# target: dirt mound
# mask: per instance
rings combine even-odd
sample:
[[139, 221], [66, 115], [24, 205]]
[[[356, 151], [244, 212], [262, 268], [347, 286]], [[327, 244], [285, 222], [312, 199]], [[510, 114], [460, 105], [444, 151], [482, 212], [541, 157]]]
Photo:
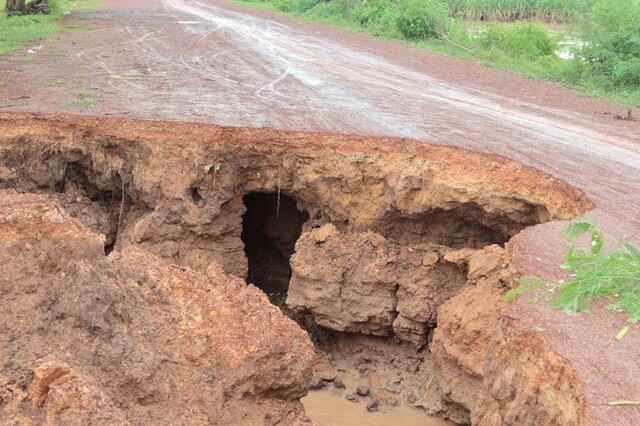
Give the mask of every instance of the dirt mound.
[[210, 424], [305, 423], [305, 416], [297, 400], [306, 393], [306, 384], [311, 376], [312, 346], [305, 332], [269, 303], [264, 293], [236, 278], [227, 275], [213, 262], [205, 275], [183, 268], [169, 265], [152, 255], [133, 247], [125, 247], [107, 257], [104, 253], [104, 237], [91, 232], [65, 214], [56, 202], [38, 195], [19, 195], [11, 191], [0, 191], [0, 302], [3, 306], [0, 323], [4, 332], [0, 338], [0, 407], [4, 421], [14, 424], [161, 424]]

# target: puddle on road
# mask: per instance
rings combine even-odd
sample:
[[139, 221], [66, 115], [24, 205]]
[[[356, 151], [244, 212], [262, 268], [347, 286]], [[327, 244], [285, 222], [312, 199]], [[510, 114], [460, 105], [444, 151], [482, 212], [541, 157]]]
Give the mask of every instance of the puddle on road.
[[308, 395], [301, 400], [309, 417], [321, 426], [354, 426], [358, 425], [377, 426], [407, 426], [411, 425], [434, 426], [449, 426], [453, 424], [431, 416], [414, 408], [401, 405], [397, 407], [385, 406], [380, 406], [378, 412], [368, 412], [366, 408], [367, 398], [362, 398], [357, 402], [351, 402], [345, 399], [344, 394], [328, 390], [320, 390], [318, 391], [310, 391]]

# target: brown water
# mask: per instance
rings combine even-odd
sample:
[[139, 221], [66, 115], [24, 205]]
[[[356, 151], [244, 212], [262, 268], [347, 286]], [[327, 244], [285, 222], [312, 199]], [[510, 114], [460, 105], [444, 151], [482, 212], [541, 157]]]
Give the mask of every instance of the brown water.
[[350, 366], [348, 361], [340, 351], [334, 350], [332, 354], [336, 368], [340, 371], [339, 375], [347, 389], [339, 390], [332, 387], [309, 392], [307, 396], [301, 399], [306, 412], [311, 418], [321, 426], [422, 426], [450, 426], [454, 424], [432, 416], [415, 408], [405, 405], [401, 401], [399, 406], [390, 406], [381, 401], [377, 412], [368, 412], [366, 406], [370, 399], [358, 396], [357, 403], [345, 399], [345, 395], [349, 393], [355, 393], [355, 389], [359, 386], [370, 386], [369, 380], [361, 375], [356, 369]]
[[301, 400], [308, 415], [321, 426], [355, 426], [359, 425], [374, 426], [412, 426], [416, 425], [427, 426], [451, 426], [452, 424], [410, 407], [401, 405], [397, 407], [381, 405], [378, 412], [369, 413], [366, 409], [368, 398], [364, 398], [357, 402], [351, 402], [345, 399], [342, 393], [338, 393], [330, 390], [320, 390], [318, 391], [310, 391], [308, 395]]

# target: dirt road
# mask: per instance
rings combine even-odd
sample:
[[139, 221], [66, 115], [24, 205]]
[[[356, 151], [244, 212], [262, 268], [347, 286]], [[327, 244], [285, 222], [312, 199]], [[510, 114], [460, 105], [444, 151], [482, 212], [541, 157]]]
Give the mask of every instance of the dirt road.
[[[528, 81], [509, 74], [422, 52], [405, 45], [384, 42], [312, 24], [290, 22], [266, 12], [253, 12], [215, 0], [209, 2], [193, 0], [166, 0], [162, 2], [109, 0], [102, 12], [69, 17], [69, 25], [89, 25], [96, 29], [69, 32], [32, 54], [21, 52], [0, 59], [0, 74], [7, 77], [0, 102], [4, 109], [55, 112], [104, 113], [138, 117], [211, 122], [226, 125], [402, 136], [504, 155], [539, 168], [586, 190], [599, 207], [597, 217], [614, 235], [637, 234], [640, 217], [640, 123], [614, 119], [614, 115], [625, 115], [623, 107], [575, 95], [570, 91], [544, 83]], [[88, 95], [92, 106], [74, 105]]]
[[[640, 240], [640, 122], [617, 119], [615, 115], [626, 116], [626, 109], [609, 102], [578, 96], [571, 91], [545, 83], [530, 81], [503, 72], [419, 51], [409, 46], [376, 40], [309, 23], [296, 23], [263, 11], [254, 11], [217, 0], [165, 0], [161, 2], [107, 0], [102, 12], [69, 15], [67, 24], [94, 27], [66, 32], [33, 53], [18, 52], [0, 58], [0, 76], [7, 77], [0, 93], [0, 106], [3, 110], [114, 115], [144, 118], [208, 122], [223, 125], [400, 136], [503, 155], [539, 168], [584, 190], [597, 206], [594, 214], [608, 234]], [[552, 224], [528, 230], [521, 251], [527, 271], [550, 274], [562, 252], [559, 235], [562, 226]], [[557, 343], [559, 353], [580, 358], [577, 349], [588, 339], [610, 349], [611, 363], [625, 354], [607, 340], [624, 324], [624, 318], [617, 317], [604, 327], [594, 315], [589, 334], [578, 322], [566, 321]], [[636, 367], [632, 361], [608, 369], [589, 353], [579, 366], [597, 384], [610, 374], [619, 375], [613, 384], [621, 389], [638, 388]], [[561, 328], [555, 311], [530, 311], [526, 304], [516, 304], [512, 315], [532, 317], [541, 329]], [[638, 339], [632, 332], [626, 340], [634, 343], [634, 358], [638, 358]], [[612, 399], [631, 399], [638, 395], [612, 395]], [[605, 311], [597, 316], [613, 316]], [[600, 415], [607, 417], [606, 406]]]

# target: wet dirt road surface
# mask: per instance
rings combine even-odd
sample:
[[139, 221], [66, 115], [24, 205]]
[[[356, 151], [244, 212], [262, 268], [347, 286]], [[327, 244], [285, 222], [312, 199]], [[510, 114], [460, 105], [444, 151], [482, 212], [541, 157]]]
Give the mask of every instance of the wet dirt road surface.
[[[0, 90], [0, 109], [8, 111], [96, 114], [284, 129], [401, 136], [507, 156], [540, 169], [583, 189], [597, 206], [593, 213], [606, 232], [615, 237], [625, 236], [640, 241], [640, 121], [618, 120], [615, 115], [626, 116], [626, 109], [613, 103], [579, 96], [569, 90], [541, 82], [529, 81], [504, 72], [423, 52], [406, 45], [382, 41], [310, 23], [297, 23], [264, 11], [257, 11], [215, 0], [108, 0], [99, 12], [67, 15], [66, 24], [77, 29], [63, 33], [31, 54], [23, 50], [0, 58], [0, 76], [6, 79]], [[620, 361], [614, 358], [640, 357], [640, 330], [635, 325], [622, 343], [610, 339], [624, 324], [624, 318], [601, 310], [588, 317], [567, 319], [556, 311], [519, 302], [510, 307], [511, 315], [526, 319], [553, 338], [557, 352], [571, 358], [592, 382], [594, 417], [608, 420], [620, 413], [640, 415], [635, 408], [619, 408], [614, 414], [602, 398], [605, 394], [616, 400], [640, 398], [636, 361]], [[523, 270], [553, 278], [564, 248], [560, 234], [563, 224], [551, 224], [529, 229], [517, 244]], [[586, 339], [598, 348], [601, 360], [581, 348]], [[634, 389], [636, 395], [616, 394], [623, 389]], [[583, 322], [592, 321], [587, 330]]]
[[[598, 216], [613, 234], [632, 236], [640, 223], [640, 122], [614, 119], [614, 115], [626, 115], [625, 109], [611, 103], [579, 97], [568, 90], [419, 51], [408, 46], [379, 41], [311, 24], [292, 23], [261, 11], [250, 13], [235, 5], [194, 0], [164, 0], [160, 2], [110, 0], [100, 12], [71, 16], [67, 21], [94, 29], [71, 30], [32, 54], [21, 52], [1, 59], [0, 70], [6, 78], [0, 105], [7, 110], [121, 115], [135, 117], [209, 122], [222, 125], [401, 136], [503, 155], [544, 170], [585, 190], [598, 206]], [[81, 105], [88, 93], [92, 106]]]

